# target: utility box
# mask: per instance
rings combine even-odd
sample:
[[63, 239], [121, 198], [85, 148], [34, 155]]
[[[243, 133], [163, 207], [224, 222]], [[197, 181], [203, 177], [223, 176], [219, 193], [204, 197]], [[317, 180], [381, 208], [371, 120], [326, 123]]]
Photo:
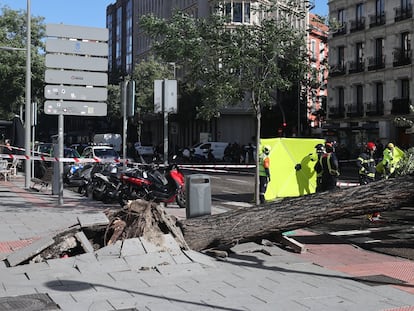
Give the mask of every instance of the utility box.
[[208, 175], [198, 174], [186, 175], [186, 218], [192, 218], [207, 215], [211, 215], [211, 191], [210, 178]]

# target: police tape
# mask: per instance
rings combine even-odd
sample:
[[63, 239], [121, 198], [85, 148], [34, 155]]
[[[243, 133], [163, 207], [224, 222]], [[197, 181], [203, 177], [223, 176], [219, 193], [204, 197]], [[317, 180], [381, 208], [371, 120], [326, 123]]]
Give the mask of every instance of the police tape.
[[361, 183], [345, 182], [337, 182], [336, 186], [337, 185], [339, 187], [348, 187], [359, 186], [360, 184]]
[[123, 161], [122, 159], [111, 159], [89, 158], [61, 158], [46, 156], [31, 156], [12, 154], [0, 154], [0, 158], [10, 159], [29, 160], [33, 160], [49, 162], [59, 162], [80, 163], [101, 163], [114, 162], [119, 163]]

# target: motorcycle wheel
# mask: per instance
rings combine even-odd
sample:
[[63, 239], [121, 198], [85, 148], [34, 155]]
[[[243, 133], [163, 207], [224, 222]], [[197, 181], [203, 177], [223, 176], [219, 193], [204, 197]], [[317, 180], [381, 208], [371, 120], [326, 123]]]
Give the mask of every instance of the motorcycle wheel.
[[186, 198], [185, 189], [183, 188], [181, 188], [178, 192], [176, 196], [176, 202], [180, 208], [185, 208], [186, 206]]

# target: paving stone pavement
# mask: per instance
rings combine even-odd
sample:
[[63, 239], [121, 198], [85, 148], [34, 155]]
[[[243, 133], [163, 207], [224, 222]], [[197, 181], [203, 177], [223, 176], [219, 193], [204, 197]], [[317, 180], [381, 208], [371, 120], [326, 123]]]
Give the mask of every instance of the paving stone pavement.
[[[48, 193], [35, 193], [24, 189], [22, 179], [18, 177], [9, 182], [0, 181], [0, 260], [0, 311], [7, 310], [173, 310], [346, 310], [414, 310], [414, 279], [412, 273], [414, 267], [412, 261], [365, 251], [345, 243], [326, 244], [322, 243], [306, 244], [307, 252], [296, 254], [277, 245], [267, 244], [246, 243], [235, 246], [226, 258], [216, 259], [199, 252], [181, 250], [167, 234], [168, 247], [162, 250], [140, 238], [132, 239], [91, 252], [67, 258], [52, 259], [45, 262], [7, 267], [7, 257], [18, 255], [36, 242], [58, 231], [83, 221], [101, 219], [105, 207], [73, 193], [64, 191], [64, 206], [58, 206], [56, 197]], [[166, 209], [177, 217], [185, 217], [185, 210]], [[298, 230], [294, 233], [297, 237], [314, 234], [305, 230]]]

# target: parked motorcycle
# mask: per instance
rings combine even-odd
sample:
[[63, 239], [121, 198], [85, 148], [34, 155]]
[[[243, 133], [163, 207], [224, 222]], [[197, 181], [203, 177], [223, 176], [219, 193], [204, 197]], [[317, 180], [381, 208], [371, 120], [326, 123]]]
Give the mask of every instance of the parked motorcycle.
[[122, 186], [120, 181], [118, 172], [119, 164], [115, 163], [99, 163], [94, 165], [94, 167], [91, 172], [91, 178], [90, 182], [87, 187], [88, 195], [93, 198], [105, 202], [109, 202], [118, 200], [120, 192], [121, 186]]
[[120, 178], [123, 186], [121, 190], [119, 199], [122, 206], [129, 200], [142, 199], [159, 203], [170, 203], [176, 201], [179, 207], [184, 208], [186, 204], [185, 201], [185, 180], [184, 175], [179, 168], [177, 164], [173, 163], [166, 167], [163, 171], [155, 164], [140, 165], [134, 168], [128, 170], [121, 174]]
[[91, 172], [94, 167], [94, 163], [89, 163], [81, 164], [77, 163], [66, 167], [63, 174], [63, 181], [67, 186], [72, 187], [78, 187], [78, 193], [82, 194], [87, 195], [87, 187], [90, 182], [91, 178]]

